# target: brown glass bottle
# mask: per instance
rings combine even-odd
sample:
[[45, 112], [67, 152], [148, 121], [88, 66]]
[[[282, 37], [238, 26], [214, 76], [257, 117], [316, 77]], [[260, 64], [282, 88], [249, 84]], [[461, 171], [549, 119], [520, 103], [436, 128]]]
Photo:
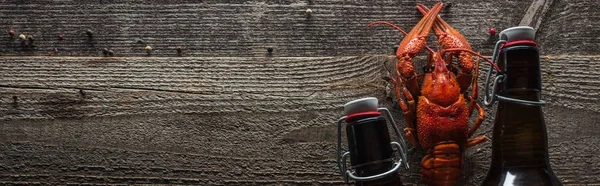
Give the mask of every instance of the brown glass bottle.
[[[346, 127], [352, 167], [355, 167], [357, 176], [371, 176], [383, 173], [389, 170], [393, 167], [393, 150], [390, 144], [390, 137], [387, 128], [387, 124], [382, 116], [368, 117], [359, 116], [349, 118], [349, 123]], [[355, 180], [355, 186], [401, 186], [403, 185], [399, 177], [398, 172], [392, 174], [379, 179], [368, 181], [359, 181]]]
[[[546, 127], [541, 106], [512, 102], [505, 99], [498, 99], [493, 130], [492, 147], [492, 160], [490, 169], [482, 185], [487, 186], [521, 185], [531, 186], [562, 185], [552, 171], [549, 162]], [[535, 102], [540, 101], [541, 85], [541, 79], [538, 49], [534, 46], [517, 45], [505, 48], [500, 52], [498, 65], [503, 72], [504, 80], [496, 84], [499, 96]]]
[[[399, 138], [399, 142], [393, 142], [390, 137], [388, 130], [388, 123], [384, 117], [387, 116], [394, 131], [398, 137], [400, 137], [400, 133], [393, 120], [391, 113], [386, 108], [377, 108], [378, 104], [377, 98], [364, 98], [349, 102], [344, 105], [344, 111], [346, 115], [338, 120], [338, 143], [337, 150], [338, 164], [341, 174], [347, 181], [352, 180], [355, 186], [402, 186], [398, 170], [403, 166], [408, 169], [406, 162], [406, 144]], [[341, 155], [341, 131], [343, 123], [346, 123], [346, 131], [348, 147], [348, 151]], [[350, 169], [347, 168], [347, 159], [350, 159]], [[397, 152], [392, 148], [394, 145], [396, 148]], [[400, 158], [395, 156], [400, 154]]]

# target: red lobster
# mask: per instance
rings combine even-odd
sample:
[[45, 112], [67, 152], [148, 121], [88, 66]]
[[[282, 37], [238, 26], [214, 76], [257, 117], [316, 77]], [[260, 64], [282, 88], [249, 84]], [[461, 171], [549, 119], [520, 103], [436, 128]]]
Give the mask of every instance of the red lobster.
[[[478, 75], [479, 60], [474, 62], [472, 54], [484, 59], [498, 69], [490, 60], [471, 50], [470, 45], [462, 35], [438, 16], [443, 5], [440, 1], [430, 10], [422, 4], [418, 4], [417, 8], [424, 16], [408, 34], [398, 27], [388, 22], [372, 22], [367, 27], [377, 24], [385, 24], [393, 27], [407, 35], [401, 42], [396, 53], [398, 60], [396, 67], [397, 80], [394, 80], [396, 97], [406, 119], [407, 126], [404, 130], [409, 141], [415, 146], [427, 151], [421, 162], [421, 178], [427, 185], [455, 185], [460, 177], [462, 168], [462, 154], [465, 148], [471, 147], [487, 140], [484, 135], [469, 140], [485, 118], [485, 112], [477, 102], [477, 84], [476, 79]], [[416, 74], [412, 59], [426, 48], [430, 53], [429, 60], [425, 69], [425, 74]], [[435, 52], [426, 45], [426, 40], [432, 28], [442, 48], [440, 52]], [[469, 128], [469, 120], [474, 108], [478, 110], [479, 116], [471, 128]], [[453, 56], [458, 58], [458, 68], [453, 66], [452, 62]], [[423, 81], [419, 89], [418, 77], [423, 77]], [[472, 91], [470, 96], [466, 93], [470, 86]], [[444, 60], [444, 54], [449, 54]]]

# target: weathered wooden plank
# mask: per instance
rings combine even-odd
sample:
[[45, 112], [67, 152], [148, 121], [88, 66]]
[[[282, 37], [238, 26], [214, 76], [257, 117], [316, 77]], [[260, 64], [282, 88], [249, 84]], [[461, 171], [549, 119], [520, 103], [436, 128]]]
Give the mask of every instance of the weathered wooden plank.
[[[389, 86], [380, 78], [388, 75], [382, 65], [392, 62], [393, 57], [365, 55], [387, 53], [402, 38], [398, 32], [385, 27], [363, 28], [370, 21], [390, 21], [408, 30], [421, 17], [414, 9], [415, 1], [202, 1], [92, 1], [8, 0], [0, 4], [0, 23], [7, 28], [34, 35], [40, 46], [34, 51], [23, 50], [18, 41], [4, 37], [0, 38], [0, 55], [42, 55], [57, 47], [61, 56], [99, 56], [101, 47], [114, 49], [118, 56], [142, 56], [144, 44], [135, 44], [135, 39], [144, 39], [155, 49], [154, 56], [174, 56], [174, 46], [183, 45], [185, 56], [206, 56], [194, 58], [124, 58], [68, 57], [58, 58], [36, 57], [2, 57], [0, 61], [0, 184], [182, 184], [205, 185], [343, 185], [342, 178], [336, 174], [334, 121], [340, 116], [343, 103], [360, 97], [375, 96], [394, 112], [398, 123], [404, 127], [402, 116], [389, 97]], [[552, 55], [543, 57], [544, 98], [551, 104], [545, 108], [548, 130], [551, 162], [556, 173], [565, 184], [600, 184], [597, 129], [600, 107], [598, 94], [600, 59], [596, 55], [598, 26], [597, 2], [590, 0], [555, 0], [541, 23], [538, 36], [542, 52], [549, 54], [583, 54], [587, 55]], [[486, 34], [489, 26], [501, 30], [518, 24], [531, 1], [486, 1], [453, 3], [452, 8], [442, 10], [442, 17], [464, 34], [476, 50], [489, 54], [494, 41]], [[491, 144], [485, 143], [467, 152], [463, 185], [478, 185], [488, 169]], [[410, 157], [412, 170], [401, 174], [406, 185], [420, 183], [418, 162], [423, 152], [413, 152]], [[490, 136], [494, 110], [486, 109], [488, 118], [477, 134]], [[274, 47], [273, 58], [264, 57], [266, 47]], [[85, 29], [94, 30], [94, 40], [86, 40]], [[314, 11], [312, 17], [307, 19], [303, 12], [309, 7]], [[57, 41], [57, 33], [65, 34], [65, 40]]]
[[[327, 131], [333, 131], [333, 125], [326, 122], [336, 119], [319, 116], [312, 121], [302, 120], [304, 116], [293, 114], [280, 117], [274, 115], [243, 115], [235, 114], [239, 117], [230, 120], [219, 117], [208, 118], [204, 116], [183, 115], [153, 115], [137, 117], [72, 120], [59, 119], [40, 123], [36, 128], [24, 122], [10, 122], [14, 125], [28, 125], [32, 127], [23, 127], [32, 139], [25, 138], [21, 141], [3, 139], [0, 145], [3, 173], [0, 180], [10, 183], [18, 181], [52, 183], [77, 183], [116, 184], [120, 183], [189, 184], [201, 184], [224, 185], [233, 183], [257, 185], [268, 179], [273, 185], [298, 183], [302, 184], [319, 183], [325, 185], [342, 185], [341, 177], [335, 174], [336, 167], [333, 157], [335, 146], [334, 137], [324, 137]], [[589, 184], [598, 183], [598, 158], [595, 154], [599, 144], [597, 131], [590, 130], [584, 126], [592, 127], [599, 118], [597, 114], [582, 109], [574, 110], [551, 106], [545, 109], [548, 122], [548, 127], [551, 162], [556, 173], [565, 184]], [[486, 143], [467, 152], [465, 165], [466, 185], [477, 185], [484, 176], [489, 164], [490, 143]], [[313, 138], [311, 142], [302, 141], [284, 142], [285, 134], [279, 131], [268, 131], [272, 126], [262, 120], [242, 120], [244, 116], [260, 117], [277, 120], [279, 124], [298, 127], [299, 131], [315, 128], [306, 124], [327, 126], [327, 129], [304, 137]], [[111, 121], [114, 127], [107, 129], [117, 131], [130, 129], [136, 124], [140, 126], [150, 126], [137, 133], [129, 132], [126, 138], [106, 139], [115, 134], [96, 131], [104, 127], [96, 124]], [[238, 122], [253, 123], [258, 126], [238, 125], [230, 126], [231, 138], [221, 139], [219, 134], [214, 136], [212, 141], [197, 137], [207, 134], [197, 134], [199, 130], [218, 130], [212, 133], [221, 133], [225, 125]], [[412, 171], [402, 173], [402, 178], [407, 184], [419, 183], [418, 168], [418, 159], [423, 153], [411, 153]], [[272, 137], [246, 143], [241, 140], [236, 140], [235, 136], [245, 140], [249, 136], [268, 132], [274, 133]], [[56, 135], [55, 130], [66, 130], [73, 134], [66, 138], [46, 139], [42, 135]], [[211, 155], [207, 152], [218, 148], [227, 149], [228, 155]], [[491, 125], [488, 119], [479, 133], [489, 135]], [[215, 120], [225, 122], [204, 128], [200, 126]], [[76, 130], [93, 126], [78, 136]], [[165, 124], [173, 126], [169, 128], [157, 127]], [[159, 131], [171, 134], [163, 135], [155, 135]], [[263, 154], [257, 157], [256, 150]], [[324, 115], [337, 115], [329, 112]], [[562, 161], [568, 159], [573, 161]]]
[[[218, 57], [188, 58], [109, 58], [3, 57], [0, 61], [0, 144], [0, 183], [37, 183], [142, 184], [281, 185], [303, 185], [315, 183], [325, 185], [342, 185], [342, 179], [336, 172], [335, 155], [335, 120], [341, 116], [342, 105], [349, 100], [369, 96], [379, 97], [383, 105], [392, 109], [400, 126], [405, 126], [400, 110], [386, 96], [386, 82], [381, 78], [388, 75], [383, 65], [393, 63], [393, 56], [348, 56], [348, 57], [272, 58], [255, 57], [241, 58]], [[599, 56], [547, 56], [543, 58], [544, 97], [551, 104], [545, 108], [548, 128], [551, 162], [557, 175], [565, 184], [588, 184], [600, 182], [597, 151], [599, 131], [592, 130], [599, 120], [598, 92], [594, 88], [599, 84], [596, 73], [600, 67]], [[491, 145], [487, 143], [466, 152], [464, 185], [478, 185], [488, 169]], [[411, 171], [401, 173], [406, 184], [420, 183], [418, 162], [423, 153], [417, 151], [410, 154]], [[486, 108], [487, 118], [477, 135], [490, 135], [494, 110]], [[488, 65], [482, 64], [481, 70], [487, 70]]]
[[519, 26], [528, 26], [532, 27], [537, 30], [538, 30], [543, 19], [548, 11], [554, 0], [534, 0], [529, 7], [525, 13], [519, 24]]
[[[122, 59], [84, 58], [3, 58], [1, 67], [3, 84], [0, 93], [2, 97], [0, 148], [0, 179], [5, 183], [31, 183], [142, 184], [245, 185], [305, 185], [312, 182], [339, 186], [343, 182], [335, 172], [335, 160], [330, 158], [332, 153], [331, 143], [321, 141], [334, 139], [333, 130], [310, 144], [284, 136], [292, 131], [313, 126], [328, 126], [340, 113], [339, 106], [346, 101], [366, 96], [383, 95], [383, 81], [380, 76], [385, 56], [365, 57], [281, 58], [129, 58]], [[37, 104], [49, 111], [39, 112]], [[18, 98], [16, 105], [11, 101], [15, 94]], [[79, 89], [84, 89], [84, 95], [80, 94]]]
[[[213, 113], [262, 111], [267, 112], [282, 112], [300, 109], [316, 110], [336, 107], [344, 102], [346, 97], [369, 94], [375, 89], [382, 89], [380, 76], [385, 56], [373, 57], [271, 58], [90, 58], [22, 58], [18, 57], [4, 58], [0, 64], [2, 101], [1, 118], [37, 118], [107, 116], [126, 114], [147, 114], [155, 112], [176, 112], [209, 114]], [[298, 104], [310, 107], [299, 109]]]
[[600, 5], [599, 1], [593, 0], [555, 0], [542, 22], [538, 34], [537, 39], [540, 43], [540, 47], [544, 54], [549, 54], [560, 55], [571, 54], [575, 55], [580, 54], [586, 54], [597, 55], [600, 47], [600, 42], [598, 42], [600, 30], [600, 12], [597, 10], [600, 9]]
[[600, 77], [600, 56], [549, 56], [544, 58], [542, 62], [544, 70], [542, 76], [547, 79], [543, 84], [545, 98], [558, 105], [570, 108], [580, 108], [592, 110], [597, 112], [600, 111], [600, 80], [597, 78]]
[[[403, 37], [399, 32], [381, 25], [371, 29], [365, 29], [366, 25], [373, 21], [389, 21], [409, 30], [417, 23], [421, 16], [415, 9], [416, 3], [424, 3], [430, 6], [437, 1], [357, 1], [331, 1], [327, 0], [305, 1], [153, 1], [130, 0], [94, 1], [89, 0], [71, 1], [34, 0], [27, 2], [11, 0], [0, 4], [0, 23], [3, 29], [14, 29], [19, 33], [33, 34], [39, 46], [34, 50], [24, 49], [18, 39], [11, 39], [6, 35], [0, 38], [0, 55], [45, 55], [56, 48], [62, 56], [102, 56], [101, 49], [106, 47], [114, 50], [116, 56], [145, 56], [144, 44], [137, 44], [135, 39], [142, 39], [154, 48], [154, 56], [175, 56], [175, 46], [183, 45], [185, 56], [265, 56], [267, 47], [274, 47], [273, 56], [335, 56], [391, 53], [392, 46], [398, 44]], [[490, 54], [494, 44], [487, 31], [491, 27], [501, 30], [518, 24], [530, 1], [511, 0], [507, 1], [485, 0], [484, 1], [452, 2], [452, 7], [442, 11], [441, 16], [466, 36], [475, 50]], [[93, 30], [94, 36], [92, 40], [88, 40], [84, 30]], [[310, 7], [314, 13], [308, 19], [303, 12]], [[60, 42], [57, 37], [60, 32], [66, 38]]]
[[[124, 114], [144, 114], [156, 112], [212, 113], [249, 111], [248, 108], [272, 112], [298, 109], [296, 105], [301, 104], [311, 109], [322, 108], [313, 104], [327, 105], [332, 108], [345, 101], [345, 97], [383, 88], [382, 79], [383, 63], [390, 64], [391, 57], [378, 56], [374, 57], [330, 57], [308, 58], [214, 58], [70, 58], [36, 57], [31, 58], [5, 57], [0, 64], [2, 103], [0, 118], [43, 118], [66, 117], [108, 116]], [[600, 84], [599, 80], [600, 60], [598, 56], [547, 56], [542, 58], [544, 80], [544, 96], [554, 103], [571, 108], [583, 108], [600, 112], [598, 88]], [[489, 65], [482, 63], [482, 78]], [[353, 86], [365, 88], [353, 90]], [[164, 110], [165, 106], [175, 110]]]

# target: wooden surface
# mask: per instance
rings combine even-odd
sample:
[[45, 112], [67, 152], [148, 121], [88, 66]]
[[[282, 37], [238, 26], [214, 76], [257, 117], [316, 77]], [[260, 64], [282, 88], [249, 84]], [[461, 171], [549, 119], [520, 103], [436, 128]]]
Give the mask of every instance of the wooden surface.
[[544, 17], [546, 17], [546, 14], [550, 8], [550, 7], [554, 2], [554, 0], [534, 0], [528, 8], [525, 13], [519, 24], [519, 26], [529, 26], [535, 29], [536, 31], [539, 30]]
[[[56, 1], [46, 0], [24, 1], [10, 0], [0, 4], [0, 20], [4, 28], [10, 28], [20, 32], [34, 35], [39, 42], [39, 47], [36, 51], [23, 50], [19, 42], [3, 37], [0, 41], [0, 55], [43, 55], [57, 47], [62, 55], [93, 56], [101, 56], [101, 48], [112, 48], [117, 56], [143, 56], [145, 44], [137, 44], [136, 39], [142, 39], [153, 47], [155, 56], [175, 56], [174, 48], [178, 45], [184, 46], [186, 55], [203, 56], [266, 56], [266, 47], [274, 47], [273, 56], [296, 57], [321, 56], [379, 54], [390, 51], [402, 38], [400, 33], [386, 26], [380, 26], [370, 29], [364, 27], [372, 21], [389, 21], [409, 30], [415, 25], [422, 16], [415, 9], [416, 1], [303, 1], [201, 1], [182, 1], [113, 0], [99, 2], [90, 0], [68, 1]], [[442, 11], [449, 23], [463, 30], [473, 47], [490, 52], [493, 44], [487, 32], [490, 27], [495, 27], [499, 30], [519, 24], [522, 14], [529, 5], [527, 1], [512, 0], [503, 2], [487, 0], [474, 3], [456, 3], [450, 8]], [[84, 32], [89, 29], [94, 33], [93, 39], [89, 40]], [[311, 18], [306, 18], [304, 11], [309, 8], [313, 11]], [[63, 33], [65, 40], [59, 41], [57, 38], [57, 33]], [[425, 2], [429, 7], [433, 4]]]
[[[371, 21], [391, 21], [408, 30], [421, 17], [414, 9], [415, 1], [247, 1], [243, 2], [229, 1], [149, 1], [11, 1], [0, 1], [0, 23], [15, 30], [34, 34], [40, 46], [26, 51], [6, 35], [0, 38], [0, 104], [0, 184], [181, 184], [204, 185], [344, 185], [335, 162], [335, 122], [342, 114], [342, 106], [346, 101], [369, 96], [378, 97], [382, 106], [391, 109], [400, 127], [405, 127], [404, 119], [391, 93], [391, 85], [383, 79], [395, 62], [390, 49], [402, 39], [398, 32], [386, 27], [364, 28]], [[541, 22], [538, 38], [542, 52], [543, 97], [550, 104], [544, 108], [547, 122], [551, 163], [555, 173], [567, 185], [596, 185], [600, 183], [598, 124], [600, 108], [600, 58], [597, 54], [598, 42], [594, 42], [600, 13], [593, 9], [600, 4], [591, 0], [566, 1], [554, 0]], [[490, 26], [499, 30], [519, 24], [532, 1], [491, 1], [454, 1], [452, 7], [442, 10], [442, 17], [464, 34], [476, 50], [489, 55], [495, 41], [486, 34]], [[478, 185], [488, 171], [491, 147], [489, 142], [467, 150], [462, 185]], [[424, 152], [417, 151], [410, 154], [411, 170], [400, 173], [406, 185], [420, 184], [418, 163]], [[477, 134], [491, 137], [492, 107], [486, 107], [487, 117]], [[153, 57], [144, 56], [143, 45], [134, 43], [137, 38], [146, 40], [156, 49]], [[101, 57], [100, 48], [113, 48], [119, 57]], [[173, 48], [180, 44], [185, 46], [184, 57], [175, 57]], [[94, 40], [86, 40], [84, 29], [94, 29]], [[55, 47], [59, 48], [59, 56], [42, 56]], [[315, 12], [308, 20], [302, 12], [309, 7]], [[57, 32], [65, 33], [65, 41], [56, 40]], [[272, 58], [266, 54], [266, 47], [274, 47]], [[478, 79], [483, 87], [483, 70]], [[490, 67], [483, 63], [480, 70]]]
[[540, 47], [545, 54], [563, 55], [566, 54], [591, 55], [597, 55], [600, 47], [600, 42], [598, 42], [598, 33], [600, 33], [600, 13], [597, 11], [600, 7], [599, 1], [591, 0], [554, 0], [545, 16], [542, 20], [540, 28], [537, 33], [537, 38], [540, 42]]

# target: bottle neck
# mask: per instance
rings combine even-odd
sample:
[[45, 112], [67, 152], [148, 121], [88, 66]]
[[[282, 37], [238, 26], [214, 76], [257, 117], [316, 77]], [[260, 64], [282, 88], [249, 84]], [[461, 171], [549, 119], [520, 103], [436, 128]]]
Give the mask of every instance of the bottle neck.
[[[375, 112], [377, 116], [367, 115], [369, 114], [353, 115], [351, 116], [346, 128], [351, 162], [350, 163], [357, 176], [371, 176], [380, 174], [386, 172], [392, 168], [394, 164], [394, 154], [390, 142], [391, 142], [387, 127], [387, 123], [383, 117], [379, 116], [379, 112]], [[401, 183], [396, 172], [395, 174], [378, 179], [369, 181], [356, 181], [356, 186], [385, 185], [397, 185]]]
[[541, 85], [541, 73], [539, 59], [539, 54], [537, 48], [533, 46], [514, 46], [502, 50], [500, 53], [498, 66], [502, 69], [504, 78], [502, 82], [499, 85], [500, 90], [498, 94], [502, 96], [518, 99], [523, 99], [529, 101], [540, 101]]
[[[541, 106], [535, 106], [500, 100], [497, 105], [493, 139], [493, 164], [497, 167], [549, 167], [548, 161], [546, 128], [542, 111]], [[496, 85], [500, 88], [498, 95], [510, 98], [529, 101], [540, 101], [541, 87], [541, 78], [538, 53], [537, 48], [529, 46], [517, 46], [502, 50], [499, 60], [500, 60], [499, 67], [504, 71], [505, 79]]]

